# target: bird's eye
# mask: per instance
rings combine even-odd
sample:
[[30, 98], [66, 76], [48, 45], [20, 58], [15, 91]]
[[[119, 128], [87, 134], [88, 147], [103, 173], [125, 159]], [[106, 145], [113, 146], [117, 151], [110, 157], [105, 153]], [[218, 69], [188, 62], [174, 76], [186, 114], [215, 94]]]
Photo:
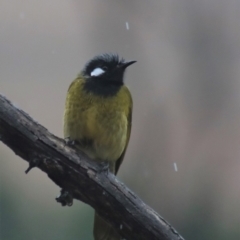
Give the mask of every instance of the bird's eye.
[[104, 66], [101, 68], [105, 71], [107, 71], [109, 69], [105, 66]]

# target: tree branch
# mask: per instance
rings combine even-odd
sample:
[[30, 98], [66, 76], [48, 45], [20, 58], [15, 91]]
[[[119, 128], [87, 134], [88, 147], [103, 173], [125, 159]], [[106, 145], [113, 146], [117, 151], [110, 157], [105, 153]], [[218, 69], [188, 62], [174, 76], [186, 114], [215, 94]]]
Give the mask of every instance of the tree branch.
[[38, 163], [37, 167], [47, 174], [49, 178], [62, 188], [69, 192], [76, 199], [83, 201], [91, 206], [107, 221], [112, 224], [123, 237], [129, 240], [183, 240], [183, 238], [175, 231], [173, 227], [152, 209], [148, 206], [123, 184], [117, 180], [113, 174], [101, 171], [101, 166], [97, 163], [90, 160], [82, 153], [76, 152], [73, 148], [66, 146], [65, 142], [61, 139], [48, 132], [48, 130], [36, 122], [27, 114], [21, 110], [15, 107], [4, 97], [0, 95], [0, 140], [10, 148], [18, 155], [25, 160], [32, 163]]

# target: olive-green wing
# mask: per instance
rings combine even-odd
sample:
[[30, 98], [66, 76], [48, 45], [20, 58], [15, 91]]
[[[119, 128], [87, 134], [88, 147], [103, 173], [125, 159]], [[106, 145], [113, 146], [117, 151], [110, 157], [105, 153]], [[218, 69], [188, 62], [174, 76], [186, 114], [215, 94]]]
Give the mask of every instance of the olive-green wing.
[[125, 147], [123, 152], [119, 158], [116, 162], [115, 167], [115, 175], [116, 175], [123, 160], [126, 152], [130, 137], [131, 132], [132, 118], [132, 111], [133, 105], [132, 98], [130, 93], [129, 91], [129, 96], [130, 102], [129, 107], [129, 111], [127, 119], [128, 123], [127, 130], [127, 138]]

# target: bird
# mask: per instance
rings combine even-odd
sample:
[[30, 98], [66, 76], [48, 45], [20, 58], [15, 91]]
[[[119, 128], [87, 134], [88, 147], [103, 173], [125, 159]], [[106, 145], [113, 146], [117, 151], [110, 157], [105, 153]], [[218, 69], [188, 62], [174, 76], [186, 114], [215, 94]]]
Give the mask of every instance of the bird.
[[[88, 61], [80, 73], [70, 85], [68, 90], [65, 104], [64, 119], [64, 139], [68, 142], [74, 143], [75, 147], [86, 154], [89, 158], [95, 161], [107, 163], [109, 171], [116, 175], [123, 160], [129, 142], [131, 130], [133, 102], [130, 91], [124, 83], [124, 74], [127, 68], [137, 61], [126, 61], [116, 54], [106, 53], [97, 56]], [[95, 240], [120, 240], [121, 238], [115, 229], [95, 212], [93, 234]]]

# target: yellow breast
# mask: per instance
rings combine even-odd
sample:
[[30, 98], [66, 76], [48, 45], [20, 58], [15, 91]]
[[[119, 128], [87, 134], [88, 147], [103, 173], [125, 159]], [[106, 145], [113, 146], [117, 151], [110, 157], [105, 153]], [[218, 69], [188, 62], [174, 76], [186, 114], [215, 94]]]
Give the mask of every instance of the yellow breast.
[[71, 85], [68, 91], [66, 102], [64, 118], [64, 138], [68, 137], [73, 140], [78, 140], [79, 142], [87, 140], [92, 143], [88, 145], [80, 145], [81, 150], [85, 152], [90, 158], [98, 160], [109, 161], [115, 161], [119, 158], [126, 146], [128, 134], [128, 117], [130, 109], [130, 104], [132, 104], [131, 96], [127, 87], [126, 86], [122, 86], [116, 95], [107, 97], [97, 95], [85, 92], [83, 88], [85, 80], [77, 78]]

